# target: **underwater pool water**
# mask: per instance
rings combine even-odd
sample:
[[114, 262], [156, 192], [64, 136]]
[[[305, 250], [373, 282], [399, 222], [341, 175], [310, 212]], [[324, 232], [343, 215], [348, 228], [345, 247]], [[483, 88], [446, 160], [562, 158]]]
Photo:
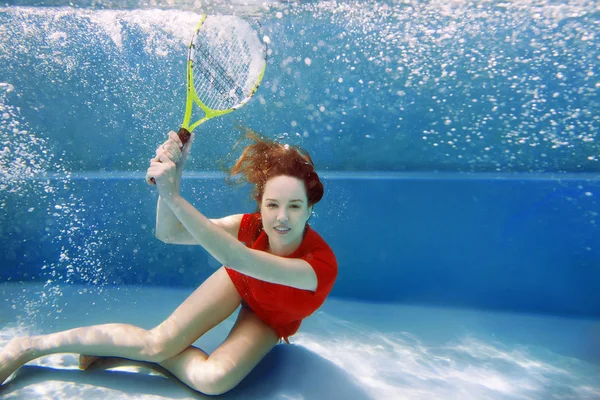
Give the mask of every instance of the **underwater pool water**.
[[[156, 193], [143, 182], [145, 167], [168, 130], [178, 127], [182, 119], [185, 48], [200, 13], [233, 14], [258, 21], [269, 46], [267, 73], [254, 99], [242, 109], [201, 126], [183, 182], [184, 195], [210, 217], [255, 210], [246, 190], [227, 187], [220, 172], [240, 134], [237, 123], [309, 150], [327, 189], [309, 222], [335, 250], [341, 270], [331, 297], [320, 311], [306, 320], [290, 346], [280, 345], [226, 398], [523, 399], [600, 399], [600, 204], [599, 90], [600, 63], [598, 7], [595, 1], [397, 1], [225, 2], [220, 1], [78, 2], [16, 0], [0, 7], [0, 307], [0, 347], [13, 336], [118, 320], [152, 328], [220, 265], [196, 246], [167, 246], [153, 238]], [[202, 398], [184, 387], [140, 367], [80, 373], [73, 354], [43, 358], [22, 369], [15, 380], [0, 390], [2, 398]], [[196, 343], [204, 350], [214, 350], [234, 321], [228, 320]]]

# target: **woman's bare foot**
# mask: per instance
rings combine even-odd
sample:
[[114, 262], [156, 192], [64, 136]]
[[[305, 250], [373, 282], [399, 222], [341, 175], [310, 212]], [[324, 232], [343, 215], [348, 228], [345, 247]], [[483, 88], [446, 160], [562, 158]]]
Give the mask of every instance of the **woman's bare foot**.
[[28, 337], [18, 337], [11, 340], [0, 353], [0, 385], [4, 383], [17, 369], [34, 358], [34, 347], [30, 338]]
[[85, 355], [81, 354], [79, 357], [79, 369], [84, 370], [86, 370], [100, 359], [101, 357], [89, 355]]
[[152, 369], [158, 365], [150, 363], [115, 357], [82, 355], [79, 356], [79, 368], [82, 370], [103, 370], [125, 366], [144, 367]]

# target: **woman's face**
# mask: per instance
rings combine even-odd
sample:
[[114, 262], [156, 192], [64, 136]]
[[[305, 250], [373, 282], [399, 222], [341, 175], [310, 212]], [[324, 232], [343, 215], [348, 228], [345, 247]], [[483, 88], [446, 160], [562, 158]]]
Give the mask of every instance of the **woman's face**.
[[306, 191], [303, 181], [293, 177], [283, 175], [271, 178], [266, 182], [261, 205], [261, 212], [263, 227], [269, 238], [270, 249], [272, 253], [283, 256], [290, 254], [297, 249], [302, 241], [305, 227], [312, 210], [308, 205]]

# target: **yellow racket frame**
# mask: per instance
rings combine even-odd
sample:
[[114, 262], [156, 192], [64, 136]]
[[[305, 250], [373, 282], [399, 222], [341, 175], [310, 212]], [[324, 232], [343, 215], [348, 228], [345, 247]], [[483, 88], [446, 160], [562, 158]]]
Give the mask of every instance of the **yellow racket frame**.
[[[185, 111], [182, 127], [191, 133], [197, 127], [208, 120], [215, 117], [227, 114], [241, 107], [251, 99], [258, 89], [263, 78], [266, 68], [266, 61], [249, 95], [239, 104], [229, 109], [223, 110], [214, 110], [205, 105], [199, 98], [194, 88], [193, 67], [193, 62], [191, 58], [194, 39], [198, 32], [201, 28], [208, 15], [203, 14], [199, 23], [196, 28], [188, 49], [187, 72], [187, 93]], [[194, 103], [204, 112], [205, 116], [190, 125]]]

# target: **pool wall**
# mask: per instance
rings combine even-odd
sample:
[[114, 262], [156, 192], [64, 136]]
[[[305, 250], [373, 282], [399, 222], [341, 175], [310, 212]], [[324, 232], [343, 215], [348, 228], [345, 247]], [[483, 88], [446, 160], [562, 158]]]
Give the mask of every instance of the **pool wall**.
[[[339, 261], [339, 276], [332, 294], [337, 297], [364, 300], [598, 318], [600, 314], [600, 224], [599, 213], [600, 179], [593, 175], [463, 174], [325, 173], [326, 194], [309, 223], [331, 244]], [[75, 175], [67, 181], [31, 182], [32, 190], [28, 193], [6, 197], [5, 212], [1, 215], [0, 242], [0, 281], [37, 281], [89, 283], [95, 285], [122, 285], [196, 286], [219, 266], [201, 247], [166, 245], [154, 238], [155, 191], [144, 183], [142, 174], [100, 175]], [[196, 173], [184, 179], [183, 194], [209, 217], [254, 211], [247, 191], [228, 187], [220, 175]], [[60, 188], [52, 196], [40, 195], [35, 189], [36, 184]]]

